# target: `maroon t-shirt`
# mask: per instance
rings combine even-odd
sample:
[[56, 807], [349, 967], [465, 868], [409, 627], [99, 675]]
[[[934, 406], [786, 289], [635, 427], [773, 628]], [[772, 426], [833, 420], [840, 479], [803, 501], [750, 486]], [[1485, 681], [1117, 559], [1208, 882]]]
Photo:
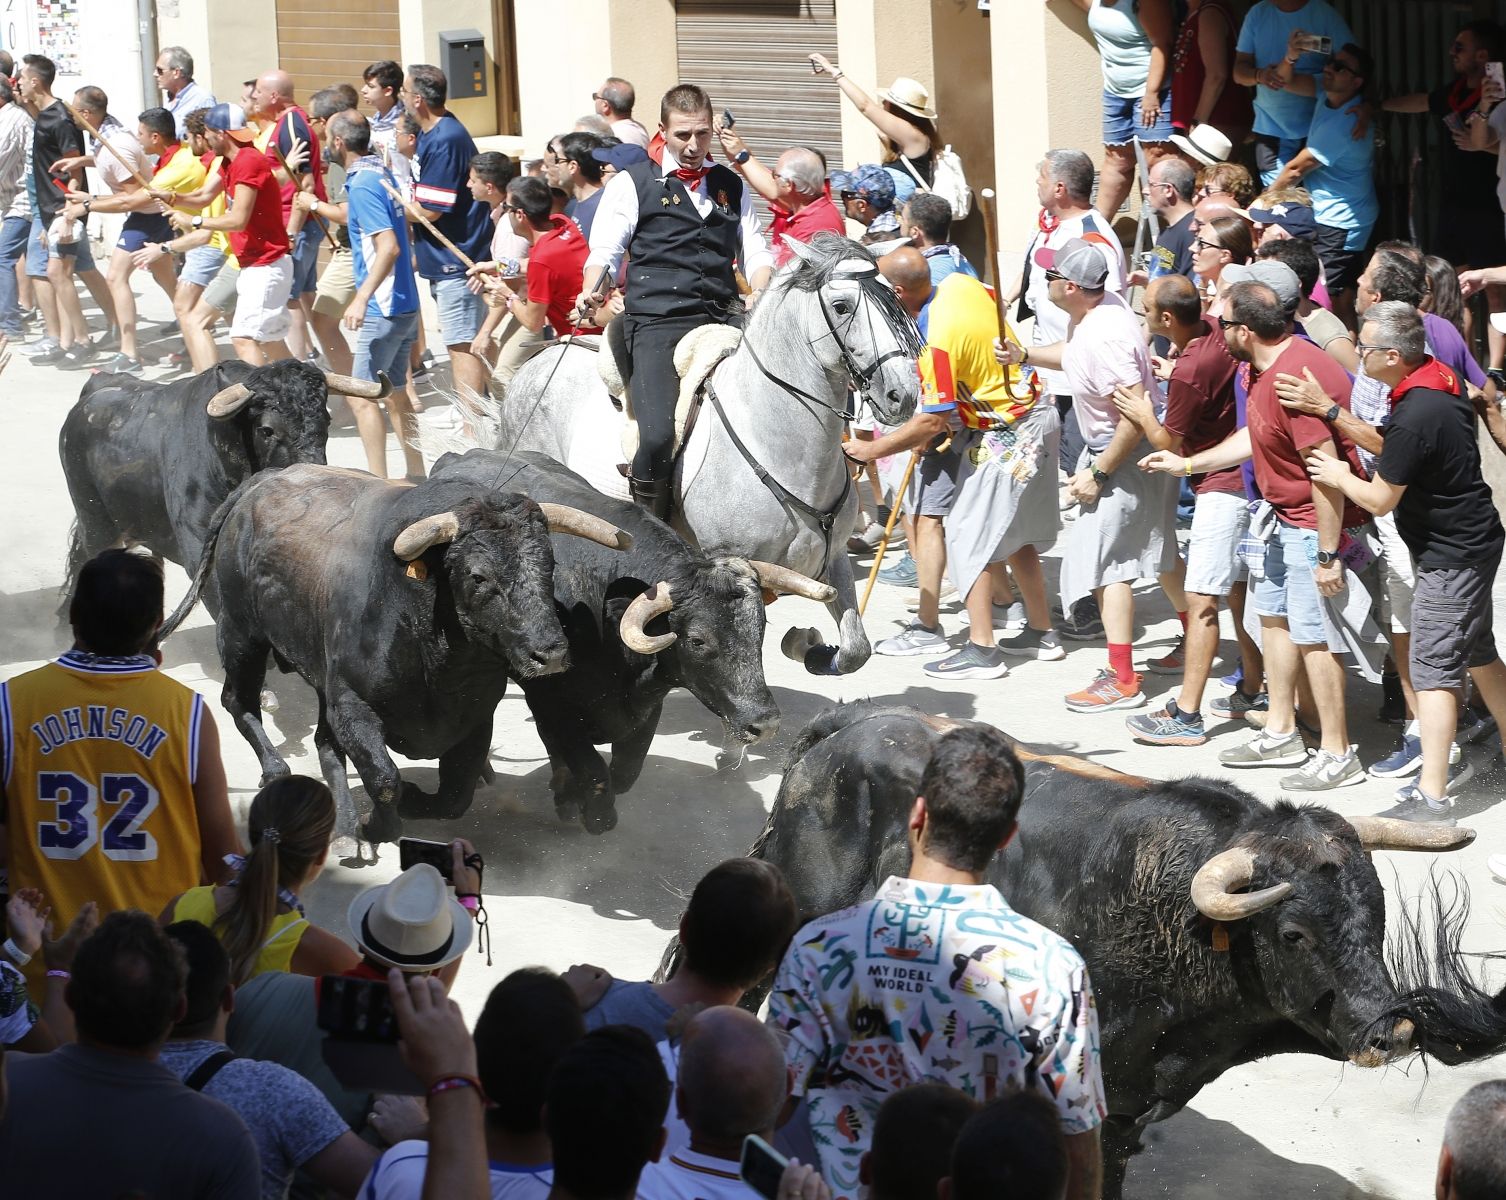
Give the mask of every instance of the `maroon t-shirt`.
[[[1189, 458], [1226, 440], [1236, 429], [1234, 379], [1238, 364], [1229, 352], [1217, 320], [1205, 317], [1205, 333], [1188, 343], [1176, 361], [1168, 385], [1168, 398], [1162, 425], [1170, 433], [1183, 439], [1181, 454]], [[1226, 492], [1242, 496], [1246, 494], [1240, 466], [1192, 476], [1191, 483], [1193, 493]]]
[[[1316, 530], [1317, 519], [1311, 496], [1312, 483], [1302, 457], [1307, 450], [1330, 439], [1358, 477], [1366, 478], [1353, 445], [1321, 418], [1288, 410], [1279, 403], [1273, 383], [1279, 373], [1302, 377], [1304, 368], [1310, 370], [1326, 394], [1347, 411], [1350, 406], [1350, 381], [1347, 372], [1321, 349], [1305, 339], [1294, 337], [1278, 359], [1251, 384], [1246, 409], [1255, 478], [1262, 495], [1276, 508], [1278, 517], [1289, 524]], [[1345, 528], [1361, 524], [1370, 518], [1346, 501], [1342, 520]]]

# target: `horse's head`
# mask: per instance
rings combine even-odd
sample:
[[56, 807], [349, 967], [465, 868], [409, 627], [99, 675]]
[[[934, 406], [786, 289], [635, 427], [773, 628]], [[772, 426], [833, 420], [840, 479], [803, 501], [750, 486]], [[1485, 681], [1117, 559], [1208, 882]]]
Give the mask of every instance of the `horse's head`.
[[869, 403], [877, 419], [890, 426], [902, 423], [912, 414], [920, 397], [920, 382], [915, 360], [923, 347], [918, 330], [878, 271], [876, 259], [865, 247], [842, 236], [822, 233], [807, 245], [788, 238], [786, 242], [796, 259], [783, 270], [778, 284], [785, 293], [804, 292], [815, 298], [804, 318], [806, 337], [818, 361], [829, 374], [843, 373]]

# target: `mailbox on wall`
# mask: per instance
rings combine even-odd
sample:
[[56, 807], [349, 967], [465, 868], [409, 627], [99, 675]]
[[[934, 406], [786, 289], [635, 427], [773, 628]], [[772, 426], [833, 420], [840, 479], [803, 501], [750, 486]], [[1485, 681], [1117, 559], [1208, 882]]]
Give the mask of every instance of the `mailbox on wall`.
[[448, 95], [450, 100], [485, 97], [488, 92], [485, 48], [483, 34], [474, 28], [439, 32], [439, 64], [448, 81]]

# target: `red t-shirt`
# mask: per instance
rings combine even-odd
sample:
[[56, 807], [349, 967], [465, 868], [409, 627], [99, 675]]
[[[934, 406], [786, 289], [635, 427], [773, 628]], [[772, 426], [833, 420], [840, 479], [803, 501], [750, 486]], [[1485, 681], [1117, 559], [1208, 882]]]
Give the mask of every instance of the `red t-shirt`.
[[534, 243], [529, 253], [527, 276], [527, 301], [545, 306], [548, 323], [559, 337], [573, 332], [595, 333], [600, 331], [593, 327], [577, 327], [571, 324], [571, 313], [583, 287], [585, 265], [589, 252], [589, 244], [572, 219], [557, 214], [551, 217], [552, 228]]
[[785, 265], [793, 253], [786, 244], [786, 238], [808, 244], [819, 232], [831, 232], [845, 237], [845, 221], [827, 195], [823, 195], [793, 214], [777, 204], [770, 205], [773, 216], [770, 227], [770, 235], [776, 267]]
[[288, 253], [289, 245], [282, 209], [279, 185], [273, 175], [270, 162], [266, 155], [250, 146], [242, 146], [233, 158], [227, 159], [222, 166], [228, 208], [233, 208], [237, 186], [244, 184], [255, 188], [256, 196], [250, 222], [244, 230], [229, 233], [231, 249], [242, 268], [270, 264]]
[[[1312, 483], [1302, 458], [1305, 451], [1330, 439], [1358, 477], [1366, 478], [1353, 445], [1321, 418], [1288, 410], [1281, 405], [1274, 389], [1275, 378], [1282, 373], [1302, 377], [1304, 368], [1310, 370], [1326, 394], [1347, 411], [1350, 406], [1350, 381], [1347, 372], [1321, 349], [1305, 339], [1294, 337], [1278, 359], [1251, 384], [1246, 409], [1255, 478], [1262, 495], [1276, 508], [1278, 517], [1289, 524], [1316, 530], [1317, 518], [1311, 497]], [[1362, 524], [1369, 517], [1346, 501], [1342, 523], [1346, 527]]]
[[[1236, 430], [1234, 379], [1238, 364], [1229, 352], [1221, 330], [1215, 319], [1205, 317], [1205, 333], [1189, 343], [1176, 361], [1169, 383], [1166, 410], [1161, 424], [1170, 433], [1183, 439], [1181, 454], [1188, 457], [1221, 443]], [[1245, 490], [1241, 468], [1237, 466], [1191, 477], [1193, 493], [1226, 492], [1244, 496]]]

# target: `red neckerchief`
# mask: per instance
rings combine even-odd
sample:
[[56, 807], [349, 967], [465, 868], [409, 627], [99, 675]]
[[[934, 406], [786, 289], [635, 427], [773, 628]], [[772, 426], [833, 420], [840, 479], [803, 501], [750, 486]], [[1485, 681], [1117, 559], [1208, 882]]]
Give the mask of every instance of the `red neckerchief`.
[[154, 177], [164, 169], [180, 149], [182, 142], [172, 143], [165, 147], [159, 157], [153, 172]]
[[1049, 236], [1057, 230], [1061, 223], [1059, 218], [1044, 208], [1042, 208], [1038, 216], [1038, 228], [1041, 233]]
[[1480, 102], [1482, 90], [1479, 86], [1470, 91], [1466, 76], [1460, 75], [1449, 88], [1446, 99], [1452, 111], [1457, 115], [1462, 116], [1467, 112], [1476, 108]]
[[1411, 389], [1421, 387], [1444, 392], [1454, 396], [1461, 394], [1457, 375], [1451, 369], [1430, 355], [1421, 365], [1392, 388], [1391, 397], [1393, 406], [1399, 403]]
[[685, 185], [688, 190], [692, 190], [702, 182], [710, 170], [709, 165], [694, 169], [681, 167], [674, 169], [671, 173]]

